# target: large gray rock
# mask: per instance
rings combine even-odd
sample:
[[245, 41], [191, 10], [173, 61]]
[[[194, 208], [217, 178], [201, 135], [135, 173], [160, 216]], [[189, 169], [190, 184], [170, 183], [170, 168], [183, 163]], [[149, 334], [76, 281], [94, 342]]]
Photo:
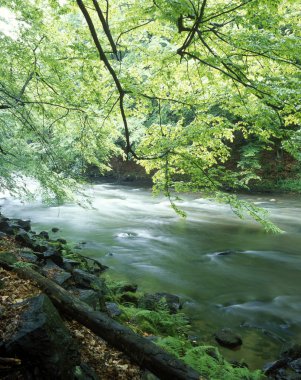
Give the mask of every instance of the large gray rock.
[[25, 301], [27, 307], [21, 316], [20, 322], [16, 332], [5, 344], [6, 351], [13, 356], [19, 357], [30, 372], [39, 373], [40, 379], [52, 379], [70, 380], [74, 378], [74, 369], [79, 361], [79, 358], [76, 346], [69, 332], [65, 326], [59, 314], [47, 296], [42, 294]]
[[42, 273], [48, 278], [52, 280], [61, 286], [66, 285], [65, 283], [71, 278], [71, 274], [70, 273], [65, 271], [53, 262], [52, 260], [48, 259], [45, 264], [42, 268]]

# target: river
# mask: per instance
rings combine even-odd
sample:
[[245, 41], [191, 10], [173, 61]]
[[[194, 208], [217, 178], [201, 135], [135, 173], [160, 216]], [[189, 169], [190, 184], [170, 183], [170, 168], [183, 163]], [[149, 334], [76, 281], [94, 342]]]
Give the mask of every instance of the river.
[[174, 213], [167, 200], [161, 197], [152, 197], [150, 190], [136, 187], [101, 184], [90, 187], [87, 192], [91, 200], [92, 208], [82, 208], [74, 203], [56, 207], [47, 207], [39, 202], [25, 203], [6, 197], [1, 198], [2, 212], [9, 217], [31, 219], [33, 228], [38, 232], [42, 230], [50, 231], [51, 227], [60, 227], [60, 232], [51, 236], [62, 237], [82, 247], [81, 253], [97, 258], [111, 269], [107, 272], [111, 277], [137, 283], [142, 291], [154, 292], [165, 291], [179, 295], [184, 302], [184, 311], [191, 317], [193, 332], [202, 342], [214, 342], [213, 333], [221, 327], [231, 327], [242, 335], [244, 343], [238, 351], [220, 350], [229, 359], [245, 359], [251, 368], [259, 368], [266, 362], [275, 359], [286, 341], [301, 341], [301, 209], [300, 196], [256, 195], [243, 197], [269, 210], [272, 219], [284, 232], [278, 235], [267, 234], [255, 221], [238, 219], [228, 207], [196, 196], [188, 195], [180, 203], [181, 208], [187, 212], [187, 218], [183, 219]]

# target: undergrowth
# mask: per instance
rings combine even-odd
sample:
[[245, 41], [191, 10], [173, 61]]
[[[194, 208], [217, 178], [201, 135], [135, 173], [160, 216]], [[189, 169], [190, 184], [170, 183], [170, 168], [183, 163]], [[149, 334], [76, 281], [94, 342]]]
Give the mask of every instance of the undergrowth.
[[217, 348], [212, 346], [202, 345], [195, 346], [187, 338], [190, 326], [186, 317], [183, 313], [171, 314], [166, 308], [162, 307], [155, 311], [142, 309], [134, 307], [120, 306], [122, 313], [119, 318], [120, 322], [125, 323], [131, 327], [136, 332], [145, 336], [152, 335], [156, 344], [181, 359], [187, 364], [199, 372], [204, 377], [211, 380], [260, 380], [265, 378], [260, 370], [252, 372], [247, 368], [243, 367], [234, 367], [221, 356]]
[[216, 347], [203, 345], [194, 347], [192, 345], [189, 341], [185, 341], [174, 337], [159, 338], [156, 343], [167, 351], [173, 354], [177, 357], [181, 359], [187, 364], [199, 372], [205, 377], [211, 380], [258, 380], [265, 379], [261, 371], [257, 371], [251, 372], [248, 368], [242, 367], [234, 367], [222, 357]]

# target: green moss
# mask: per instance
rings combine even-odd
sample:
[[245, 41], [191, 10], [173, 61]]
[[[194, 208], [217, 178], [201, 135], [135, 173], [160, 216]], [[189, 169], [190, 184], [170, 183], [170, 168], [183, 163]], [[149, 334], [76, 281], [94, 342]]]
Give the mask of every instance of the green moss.
[[15, 262], [12, 266], [15, 268], [30, 268], [34, 266], [34, 264], [27, 262], [22, 261], [19, 261]]

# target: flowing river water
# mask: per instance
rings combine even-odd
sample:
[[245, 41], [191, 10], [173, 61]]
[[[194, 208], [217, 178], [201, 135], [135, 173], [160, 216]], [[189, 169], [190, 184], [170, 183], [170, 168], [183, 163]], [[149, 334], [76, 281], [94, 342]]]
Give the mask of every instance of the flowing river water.
[[187, 218], [183, 219], [174, 213], [167, 200], [161, 197], [153, 197], [148, 189], [106, 184], [92, 186], [87, 190], [92, 202], [92, 208], [86, 209], [74, 204], [68, 204], [57, 207], [48, 207], [39, 203], [24, 203], [7, 197], [1, 199], [2, 212], [9, 217], [31, 219], [33, 228], [38, 231], [59, 227], [60, 232], [51, 236], [65, 238], [76, 245], [83, 242], [81, 253], [98, 259], [111, 268], [108, 272], [111, 277], [137, 283], [142, 291], [150, 292], [163, 291], [179, 295], [184, 303], [183, 310], [191, 317], [193, 333], [203, 342], [214, 343], [213, 333], [223, 327], [231, 327], [242, 335], [244, 344], [236, 351], [221, 349], [226, 358], [246, 361], [251, 368], [260, 368], [265, 362], [274, 360], [286, 342], [301, 342], [301, 207], [300, 196], [253, 195], [244, 197], [269, 210], [272, 219], [284, 232], [278, 235], [266, 234], [258, 224], [250, 220], [241, 221], [232, 213], [229, 207], [195, 196], [184, 196], [185, 200], [180, 202], [181, 208], [187, 212]]

